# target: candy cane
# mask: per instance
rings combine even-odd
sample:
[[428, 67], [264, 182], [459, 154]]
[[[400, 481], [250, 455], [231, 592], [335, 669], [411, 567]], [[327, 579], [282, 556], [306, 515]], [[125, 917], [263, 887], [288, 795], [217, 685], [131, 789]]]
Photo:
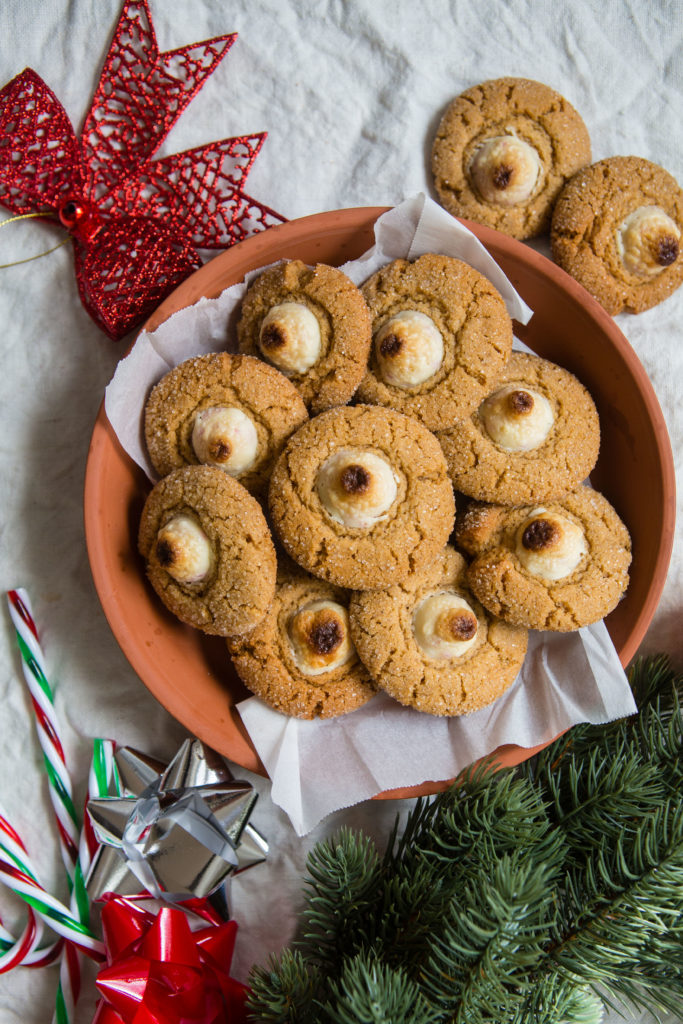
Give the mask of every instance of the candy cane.
[[66, 766], [53, 700], [52, 691], [46, 675], [43, 655], [38, 640], [38, 634], [27, 593], [20, 589], [8, 591], [9, 612], [14, 625], [21, 656], [23, 673], [30, 693], [35, 714], [37, 734], [42, 748], [49, 781], [49, 790], [58, 828], [63, 858], [71, 885], [73, 884], [75, 864], [78, 858], [78, 845], [79, 825], [73, 802], [71, 781]]
[[[73, 1019], [80, 991], [81, 961], [82, 954], [72, 942], [66, 942], [60, 968], [60, 979], [57, 994], [53, 1024], [67, 1024]], [[98, 844], [86, 813], [80, 836], [78, 856], [74, 872], [74, 882], [71, 898], [71, 912], [84, 925], [89, 926], [90, 911], [88, 896], [85, 884], [91, 862], [91, 854]], [[113, 743], [96, 738], [94, 742], [88, 785], [88, 799], [109, 796], [115, 770], [113, 755]], [[118, 789], [118, 779], [116, 775], [116, 788]]]
[[[33, 910], [29, 907], [27, 924], [21, 936], [16, 940], [0, 923], [0, 973], [5, 973], [17, 966], [38, 967], [50, 964], [60, 955], [63, 944], [62, 939], [40, 948], [44, 929], [42, 920], [34, 914]], [[28, 859], [28, 854], [21, 838], [8, 821], [5, 813], [0, 809], [0, 846], [15, 862], [21, 862], [23, 857], [29, 870], [34, 877], [36, 875]]]
[[88, 927], [82, 924], [63, 903], [48, 893], [35, 877], [29, 865], [17, 863], [15, 859], [8, 857], [4, 841], [0, 841], [0, 881], [22, 898], [52, 929], [65, 938], [73, 942], [94, 959], [101, 960], [104, 955], [104, 948], [101, 942], [93, 936]]

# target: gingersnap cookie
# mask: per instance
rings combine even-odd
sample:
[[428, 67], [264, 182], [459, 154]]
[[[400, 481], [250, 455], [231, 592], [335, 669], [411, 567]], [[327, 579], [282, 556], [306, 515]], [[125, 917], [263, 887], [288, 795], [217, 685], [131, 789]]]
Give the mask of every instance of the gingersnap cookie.
[[554, 203], [562, 187], [577, 171], [591, 161], [590, 140], [586, 126], [574, 107], [561, 95], [544, 84], [527, 79], [507, 77], [484, 82], [465, 91], [451, 102], [440, 123], [432, 149], [432, 172], [437, 193], [442, 204], [452, 214], [491, 226], [518, 239], [529, 238], [548, 230]]
[[347, 713], [366, 703], [377, 690], [359, 659], [350, 634], [348, 608], [350, 594], [308, 574], [284, 558], [279, 569], [274, 599], [263, 621], [246, 635], [228, 639], [227, 646], [237, 673], [252, 692], [278, 711], [297, 718], [327, 718]]
[[472, 415], [438, 434], [455, 490], [483, 501], [506, 505], [521, 505], [560, 498], [586, 479], [597, 461], [600, 442], [599, 419], [593, 400], [581, 383], [568, 371], [533, 354], [513, 352], [495, 387]]
[[244, 299], [237, 331], [240, 351], [266, 360], [287, 376], [300, 393], [311, 413], [317, 413], [334, 406], [346, 404], [354, 394], [365, 372], [371, 337], [369, 313], [361, 292], [341, 270], [320, 263], [312, 269], [296, 259], [265, 270], [250, 286]]
[[367, 372], [358, 390], [358, 399], [366, 403], [387, 406], [415, 417], [432, 431], [466, 416], [479, 404], [505, 365], [512, 348], [512, 325], [503, 300], [493, 285], [480, 273], [459, 259], [427, 253], [413, 262], [399, 259], [382, 268], [365, 282], [362, 291], [371, 313], [373, 340]]
[[312, 574], [349, 589], [384, 588], [407, 579], [410, 574], [434, 559], [449, 537], [454, 519], [454, 497], [443, 454], [436, 438], [416, 420], [386, 408], [360, 405], [329, 410], [308, 421], [289, 440], [274, 467], [269, 492], [269, 507], [274, 527], [289, 556]]
[[522, 666], [527, 646], [527, 630], [501, 621], [490, 615], [471, 594], [466, 579], [467, 562], [449, 545], [429, 566], [414, 574], [406, 584], [386, 590], [356, 593], [350, 603], [351, 634], [360, 657], [379, 686], [401, 703], [433, 715], [455, 716], [475, 711], [493, 702], [512, 684]]
[[273, 598], [276, 573], [276, 555], [271, 535], [260, 505], [239, 482], [215, 467], [187, 466], [173, 471], [156, 484], [145, 501], [139, 528], [138, 547], [145, 561], [149, 580], [166, 607], [184, 622], [207, 633], [224, 636], [242, 633], [254, 627], [264, 616]]
[[541, 505], [512, 508], [474, 503], [463, 514], [456, 525], [456, 541], [465, 551], [474, 556], [467, 573], [471, 591], [491, 613], [509, 622], [538, 630], [571, 631], [600, 620], [615, 607], [627, 588], [631, 551], [630, 538], [626, 527], [605, 497], [588, 486], [581, 486], [560, 500]]
[[254, 357], [221, 352], [190, 358], [167, 373], [153, 388], [146, 403], [144, 418], [146, 445], [154, 467], [161, 477], [186, 464], [204, 464], [214, 466], [240, 481], [249, 491], [260, 493], [266, 489], [273, 463], [287, 439], [309, 416], [299, 393], [292, 383], [274, 368]]
[[623, 311], [636, 313], [649, 309], [669, 296], [683, 281], [683, 258], [680, 253], [681, 232], [683, 228], [683, 191], [673, 177], [660, 166], [635, 156], [618, 156], [602, 160], [580, 171], [564, 188], [558, 198], [553, 214], [551, 232], [552, 255], [555, 261], [589, 291], [611, 316]]

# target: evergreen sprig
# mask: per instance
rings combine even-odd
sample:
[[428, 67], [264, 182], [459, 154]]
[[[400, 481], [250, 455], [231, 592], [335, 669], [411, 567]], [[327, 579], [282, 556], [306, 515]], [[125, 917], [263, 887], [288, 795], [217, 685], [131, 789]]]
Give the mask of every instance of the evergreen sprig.
[[389, 1024], [598, 1024], [604, 1003], [677, 1011], [683, 1003], [683, 680], [662, 656], [637, 661], [628, 673], [640, 713], [603, 726], [579, 725], [518, 769], [495, 771], [489, 762], [464, 773], [449, 790], [430, 801], [417, 801], [401, 833], [397, 823], [383, 857], [367, 837], [348, 830], [315, 848], [309, 859], [303, 934], [296, 947], [252, 972], [251, 1020], [286, 1024]]

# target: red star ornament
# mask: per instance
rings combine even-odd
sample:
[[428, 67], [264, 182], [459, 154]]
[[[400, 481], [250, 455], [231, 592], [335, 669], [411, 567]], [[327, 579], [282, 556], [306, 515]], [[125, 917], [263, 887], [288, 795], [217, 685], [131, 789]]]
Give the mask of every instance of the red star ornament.
[[72, 237], [78, 292], [89, 315], [115, 341], [141, 322], [173, 288], [202, 264], [196, 249], [223, 249], [258, 231], [283, 222], [285, 218], [246, 194], [243, 185], [266, 137], [264, 132], [225, 139], [154, 161], [153, 157], [175, 122], [234, 43], [236, 32], [163, 53], [159, 53], [147, 0], [126, 0], [80, 138], [75, 134], [64, 108], [42, 79], [31, 69], [26, 69], [0, 90], [0, 203], [15, 215], [37, 213], [60, 220]]

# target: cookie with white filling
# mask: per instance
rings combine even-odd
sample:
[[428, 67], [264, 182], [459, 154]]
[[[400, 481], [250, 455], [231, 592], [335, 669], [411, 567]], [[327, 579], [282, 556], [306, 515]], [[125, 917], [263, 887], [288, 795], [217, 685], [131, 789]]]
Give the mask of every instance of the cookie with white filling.
[[290, 438], [274, 468], [267, 499], [275, 532], [291, 558], [312, 574], [343, 587], [355, 589], [383, 588], [406, 579], [411, 573], [433, 560], [449, 538], [454, 519], [454, 497], [443, 453], [434, 435], [416, 420], [390, 409], [362, 405], [332, 409], [308, 421]]
[[278, 711], [297, 718], [327, 718], [347, 713], [366, 703], [377, 691], [367, 671], [359, 660], [350, 635], [348, 613], [349, 593], [307, 574], [281, 557], [274, 600], [263, 621], [246, 635], [228, 640], [228, 649], [237, 673], [252, 692]]
[[225, 636], [240, 634], [254, 627], [264, 616], [272, 600], [275, 586], [276, 558], [272, 538], [260, 505], [239, 482], [215, 467], [186, 466], [171, 473], [158, 482], [147, 497], [139, 524], [138, 549], [145, 560], [148, 579], [165, 606], [182, 621], [209, 634]]
[[540, 630], [571, 631], [600, 620], [616, 606], [628, 586], [631, 546], [628, 530], [606, 498], [588, 486], [581, 486], [560, 500], [539, 505], [512, 508], [474, 502], [460, 515], [456, 524], [456, 543], [473, 558], [467, 573], [470, 590], [490, 612], [509, 622]]
[[479, 272], [460, 260], [436, 254], [426, 254], [412, 262], [399, 258], [378, 271], [361, 287], [372, 317], [373, 342], [366, 374], [358, 390], [358, 399], [369, 404], [388, 406], [418, 419], [430, 430], [437, 430], [470, 414], [479, 404], [505, 365], [512, 348], [512, 324], [503, 301], [495, 287]]
[[556, 499], [574, 489], [588, 477], [597, 460], [600, 443], [600, 429], [597, 411], [588, 390], [569, 371], [531, 353], [513, 352], [493, 389], [472, 415], [453, 425], [449, 430], [437, 432], [455, 490], [478, 500], [507, 505], [519, 505]]
[[238, 480], [252, 493], [261, 493], [267, 488], [272, 466], [287, 439], [309, 416], [299, 393], [292, 383], [273, 367], [251, 356], [233, 355], [222, 352], [194, 357], [184, 361], [166, 374], [153, 388], [146, 402], [144, 424], [147, 449], [154, 467], [161, 477], [184, 465], [202, 464], [213, 466]]
[[267, 269], [254, 280], [244, 297], [237, 332], [240, 352], [261, 358], [281, 371], [296, 387], [311, 413], [317, 413], [334, 406], [347, 404], [355, 392], [365, 372], [370, 344], [370, 320], [365, 300], [357, 287], [340, 269], [322, 264], [310, 267], [298, 260], [291, 260]]
[[359, 655], [378, 685], [401, 703], [434, 715], [454, 716], [468, 713], [491, 704], [511, 685], [520, 670], [527, 649], [527, 630], [501, 621], [490, 615], [471, 594], [466, 577], [467, 564], [463, 556], [448, 545], [431, 565], [413, 575], [406, 584], [383, 591], [355, 593], [350, 604], [351, 632]]
[[577, 171], [591, 161], [590, 139], [584, 122], [572, 105], [560, 94], [542, 83], [522, 78], [502, 78], [486, 81], [468, 89], [451, 102], [441, 120], [432, 149], [432, 170], [436, 190], [442, 205], [454, 215], [489, 225], [520, 240], [549, 230], [553, 205], [562, 187]]
[[617, 156], [603, 160], [583, 169], [562, 189], [553, 213], [551, 233], [552, 254], [555, 261], [591, 293], [609, 314], [642, 312], [664, 300], [683, 283], [683, 256], [681, 252], [681, 234], [683, 230], [683, 191], [671, 174], [656, 164], [636, 156]]

